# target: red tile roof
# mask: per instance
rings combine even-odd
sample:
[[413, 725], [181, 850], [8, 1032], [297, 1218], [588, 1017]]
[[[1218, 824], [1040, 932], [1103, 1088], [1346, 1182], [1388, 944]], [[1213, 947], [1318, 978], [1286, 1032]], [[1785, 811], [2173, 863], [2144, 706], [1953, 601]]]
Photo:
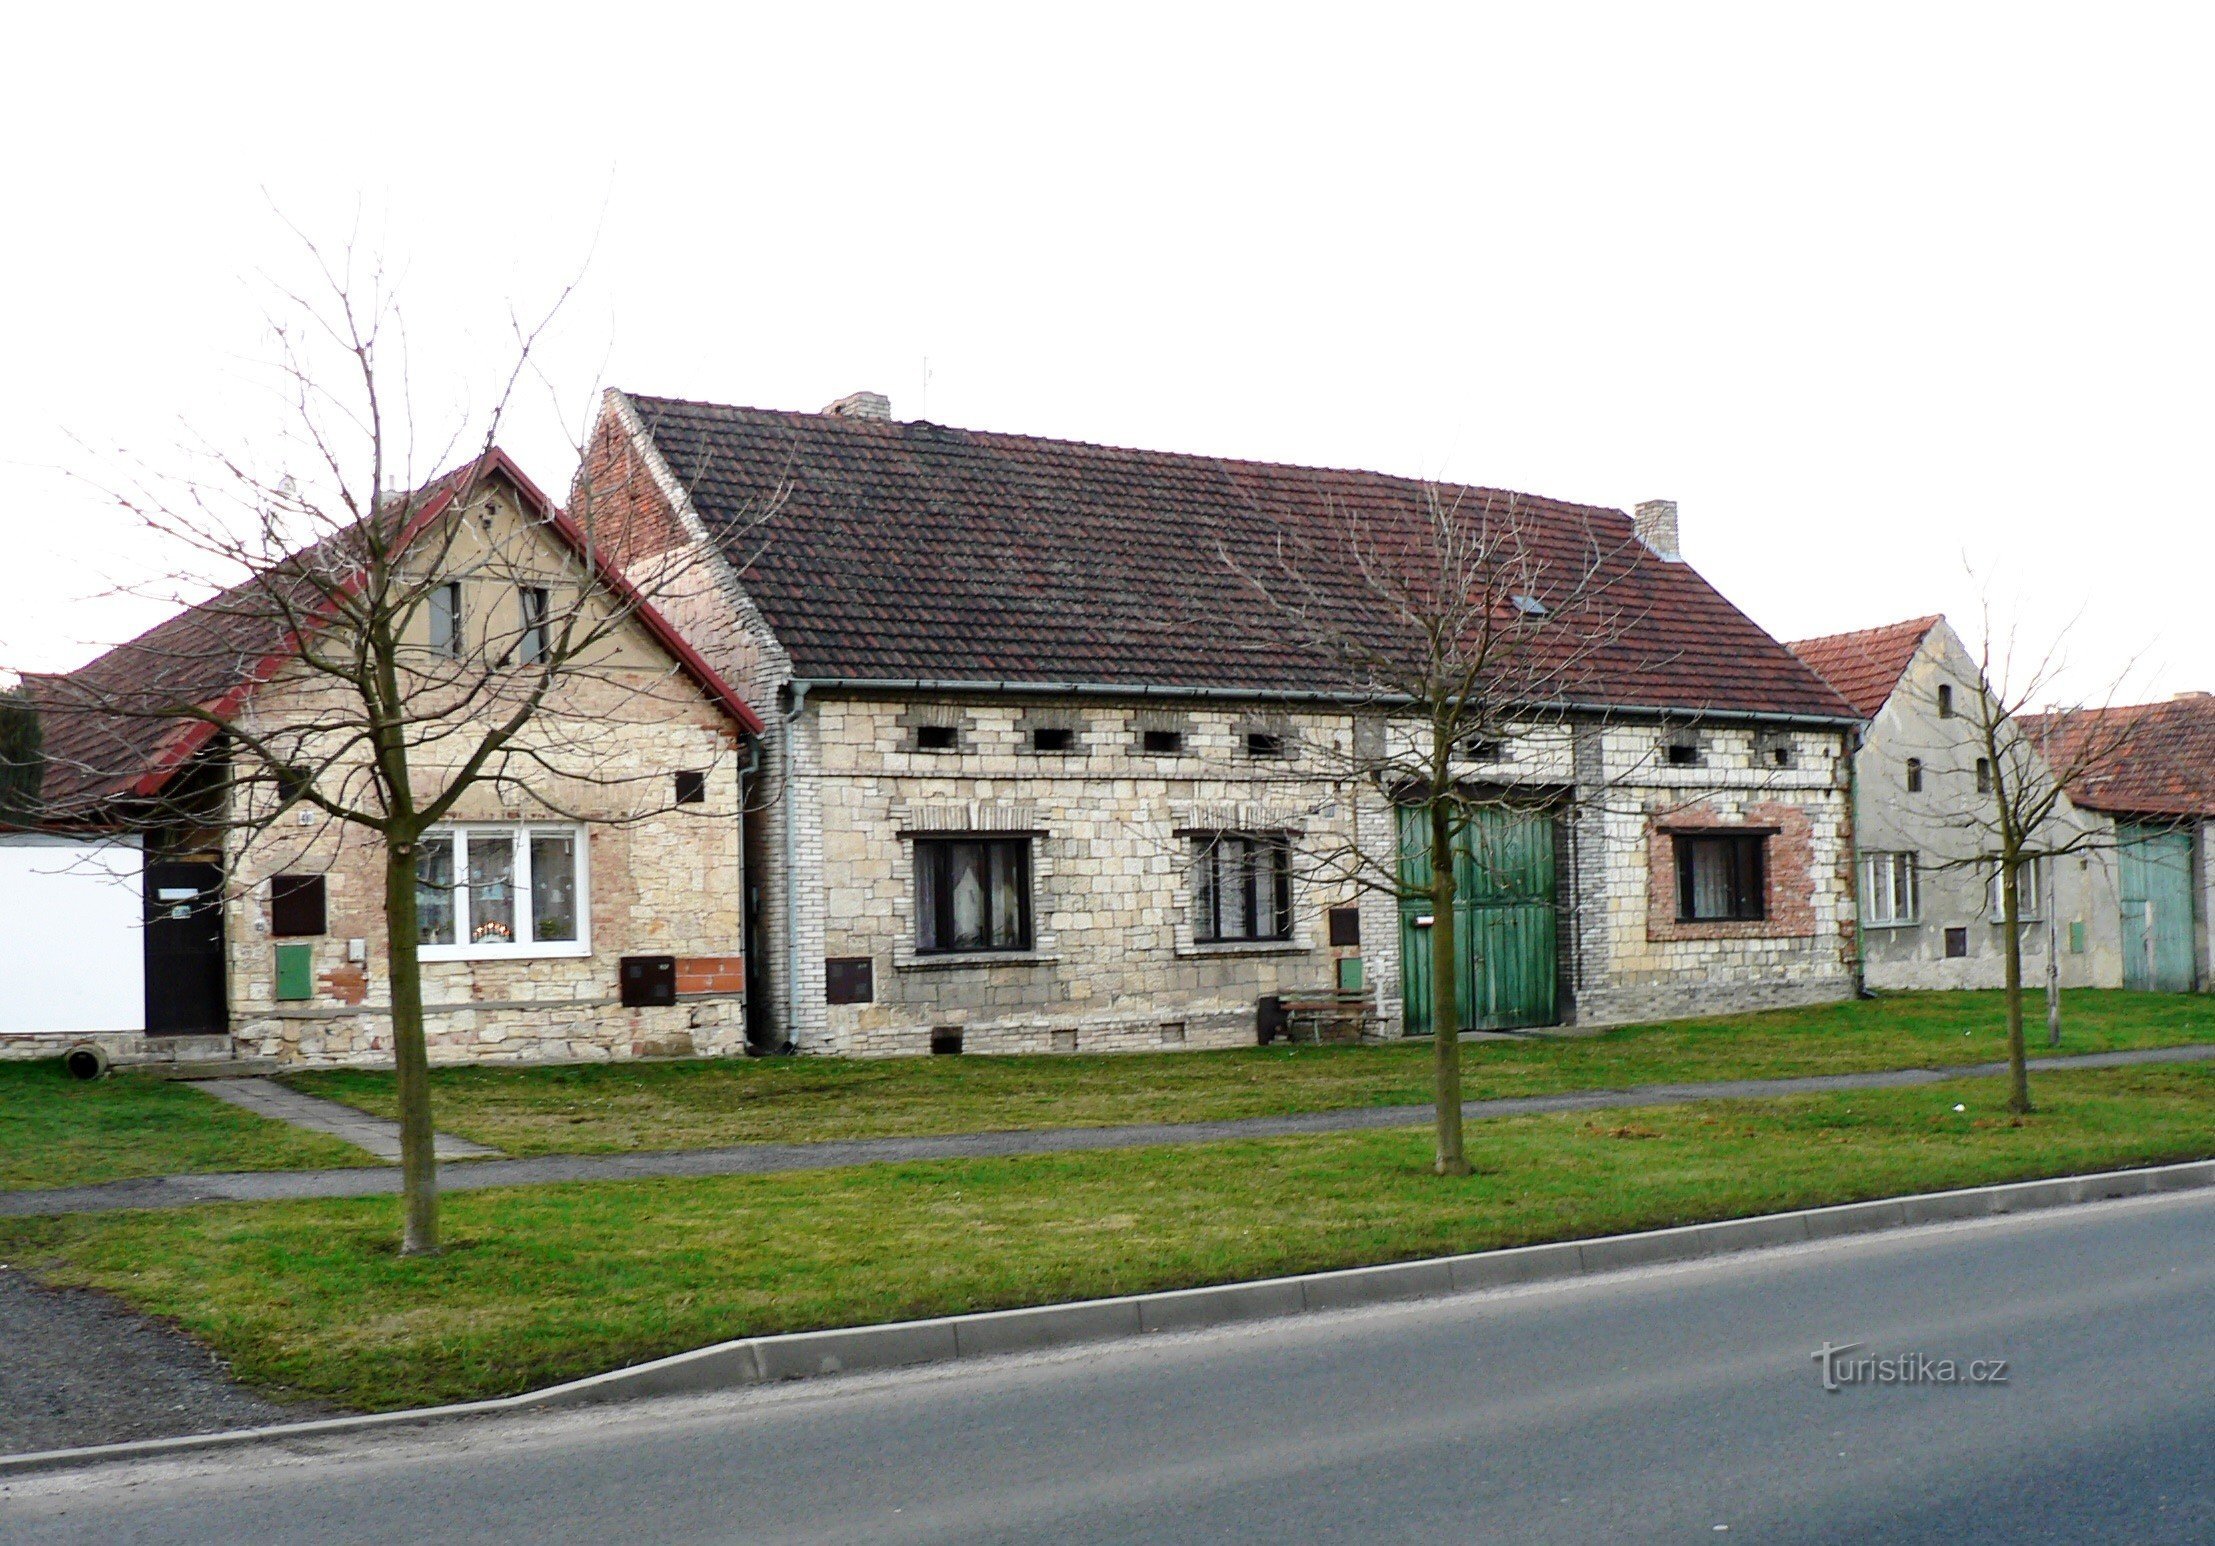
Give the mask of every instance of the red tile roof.
[[1873, 718], [1882, 708], [1930, 631], [1943, 618], [1933, 615], [1875, 628], [1791, 642], [1787, 647], [1842, 695], [1863, 718]]
[[[101, 819], [104, 806], [115, 800], [153, 797], [217, 731], [207, 720], [179, 714], [189, 708], [227, 717], [281, 666], [296, 635], [287, 620], [311, 617], [349, 559], [351, 527], [294, 555], [267, 575], [241, 583], [180, 613], [68, 674], [26, 674], [25, 683], [41, 710], [42, 816], [58, 824]], [[437, 478], [399, 503], [412, 514], [404, 543], [494, 476], [504, 478], [560, 538], [580, 554], [590, 552], [603, 581], [632, 606], [639, 621], [707, 695], [751, 733], [763, 728], [747, 704], [587, 540], [503, 452], [494, 447], [485, 457]]]
[[[1515, 508], [1539, 555], [1564, 586], [1596, 563], [1613, 627], [1576, 653], [1575, 701], [1680, 711], [1854, 718], [1838, 695], [1682, 562], [1664, 562], [1639, 543], [1624, 512], [1493, 490], [1430, 487], [1413, 478], [1117, 448], [908, 422], [743, 408], [637, 396], [628, 398], [653, 444], [731, 559], [802, 679], [1102, 686], [1291, 694], [1343, 692], [1358, 685], [1289, 628], [1222, 556], [1265, 554], [1284, 535], [1328, 547], [1351, 513], [1379, 540], [1421, 544], [1429, 497]], [[1344, 567], [1316, 578], [1343, 631], [1396, 638], [1392, 623]], [[753, 515], [782, 487], [782, 504], [757, 526]]]
[[2070, 799], [2080, 807], [2117, 814], [2165, 817], [2215, 817], [2215, 694], [2193, 693], [2156, 703], [2025, 718], [2025, 728], [2064, 777]]

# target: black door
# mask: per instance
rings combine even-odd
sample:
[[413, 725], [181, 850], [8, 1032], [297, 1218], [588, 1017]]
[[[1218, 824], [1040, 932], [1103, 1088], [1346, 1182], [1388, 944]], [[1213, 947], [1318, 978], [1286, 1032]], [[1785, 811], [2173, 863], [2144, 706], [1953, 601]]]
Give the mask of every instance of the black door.
[[144, 961], [147, 1035], [220, 1034], [228, 1030], [221, 869], [214, 864], [150, 861], [145, 868], [145, 908]]

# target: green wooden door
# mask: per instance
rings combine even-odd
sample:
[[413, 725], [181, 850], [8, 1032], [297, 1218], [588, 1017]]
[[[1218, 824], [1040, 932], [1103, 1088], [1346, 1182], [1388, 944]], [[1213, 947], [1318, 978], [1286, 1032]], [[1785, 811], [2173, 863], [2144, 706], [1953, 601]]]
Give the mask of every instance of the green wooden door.
[[[1555, 1024], [1557, 1020], [1555, 869], [1553, 820], [1545, 813], [1502, 809], [1475, 811], [1457, 839], [1457, 894], [1453, 936], [1457, 962], [1457, 995], [1462, 1029], [1504, 1029]], [[1401, 908], [1402, 981], [1407, 1034], [1427, 1034], [1431, 1028], [1431, 952], [1441, 931], [1432, 924], [1427, 900], [1404, 899]], [[1405, 808], [1400, 814], [1402, 880], [1411, 890], [1426, 887], [1429, 880], [1427, 813]]]
[[2141, 990], [2187, 992], [2195, 987], [2193, 936], [2192, 838], [2188, 832], [2125, 823], [2119, 825], [2121, 914], [2124, 987]]

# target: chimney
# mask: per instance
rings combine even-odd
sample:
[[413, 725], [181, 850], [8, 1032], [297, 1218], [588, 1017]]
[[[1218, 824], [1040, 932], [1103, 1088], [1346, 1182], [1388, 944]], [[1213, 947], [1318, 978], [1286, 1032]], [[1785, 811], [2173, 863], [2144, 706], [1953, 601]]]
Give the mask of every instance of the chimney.
[[891, 417], [889, 398], [884, 394], [866, 391], [860, 391], [846, 395], [826, 406], [821, 412], [827, 415], [856, 419], [889, 421]]
[[2179, 702], [2196, 702], [2208, 700], [2215, 695], [2205, 690], [2186, 690], [2177, 692], [2172, 695], [2172, 700]]
[[1636, 504], [1634, 511], [1634, 531], [1639, 540], [1661, 558], [1673, 562], [1681, 561], [1678, 509], [1675, 500], [1650, 500]]

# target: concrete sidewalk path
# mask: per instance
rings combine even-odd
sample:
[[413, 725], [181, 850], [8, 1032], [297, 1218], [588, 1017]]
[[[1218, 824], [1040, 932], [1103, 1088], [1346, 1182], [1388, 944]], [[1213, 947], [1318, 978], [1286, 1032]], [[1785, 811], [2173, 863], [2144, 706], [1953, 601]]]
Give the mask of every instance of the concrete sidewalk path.
[[[397, 1162], [401, 1156], [399, 1124], [338, 1102], [305, 1094], [266, 1078], [237, 1078], [192, 1081], [193, 1089], [266, 1118], [336, 1137], [383, 1159]], [[439, 1160], [499, 1157], [500, 1151], [440, 1132], [434, 1135], [434, 1154]]]
[[[609, 1155], [469, 1160], [440, 1167], [439, 1184], [446, 1191], [567, 1182], [768, 1173], [953, 1158], [984, 1158], [1417, 1127], [1433, 1120], [1430, 1105], [1346, 1109], [1248, 1119], [868, 1139]], [[0, 1193], [0, 1216], [50, 1215], [189, 1206], [203, 1203], [367, 1196], [398, 1193], [401, 1181], [396, 1167], [168, 1176], [68, 1188]], [[2003, 1074], [2007, 1065], [1995, 1062], [1942, 1069], [1914, 1069], [1822, 1076], [1654, 1085], [1469, 1102], [1463, 1109], [1470, 1120], [1578, 1111], [1916, 1086]], [[2215, 1043], [2036, 1059], [2033, 1071], [2052, 1072], [2215, 1060]]]

